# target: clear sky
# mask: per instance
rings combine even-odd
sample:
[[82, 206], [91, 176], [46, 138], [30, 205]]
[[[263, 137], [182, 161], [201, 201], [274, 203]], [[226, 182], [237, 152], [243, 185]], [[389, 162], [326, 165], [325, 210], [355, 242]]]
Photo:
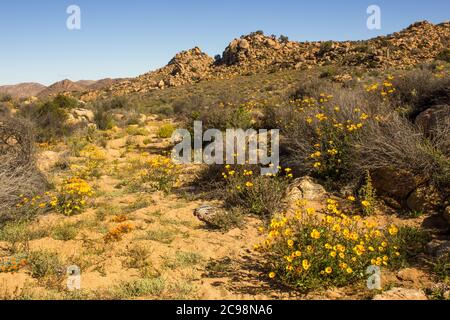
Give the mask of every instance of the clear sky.
[[[439, 23], [450, 19], [450, 0], [440, 0], [415, 1], [409, 0], [307, 0], [223, 0], [107, 0], [0, 0], [0, 85], [34, 81], [47, 85], [65, 78], [73, 80], [136, 76], [165, 65], [177, 52], [197, 46], [212, 56], [221, 52], [232, 39], [257, 30], [262, 30], [267, 34], [284, 34], [297, 41], [326, 40], [354, 40], [365, 39], [398, 31], [419, 20], [427, 20], [434, 23]], [[382, 30], [370, 30], [366, 28], [367, 7], [373, 3], [381, 7]], [[73, 4], [81, 7], [81, 30], [67, 30], [67, 7]]]

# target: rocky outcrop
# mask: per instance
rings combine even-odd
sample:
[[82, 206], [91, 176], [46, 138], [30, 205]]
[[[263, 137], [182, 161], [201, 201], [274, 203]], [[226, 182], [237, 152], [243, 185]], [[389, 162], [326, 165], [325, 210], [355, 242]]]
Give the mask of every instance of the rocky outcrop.
[[93, 112], [93, 111], [86, 109], [80, 108], [76, 108], [72, 110], [67, 115], [66, 124], [70, 126], [76, 126], [84, 124], [85, 125], [92, 124], [94, 121], [95, 116]]
[[[274, 36], [266, 36], [260, 32], [255, 32], [232, 41], [224, 51], [222, 56], [215, 61], [196, 47], [190, 50], [179, 53], [164, 67], [153, 72], [147, 73], [134, 79], [129, 79], [113, 85], [104, 90], [90, 91], [82, 95], [82, 100], [89, 101], [105, 95], [119, 96], [137, 92], [142, 93], [212, 79], [224, 79], [240, 75], [284, 69], [307, 69], [318, 65], [357, 66], [363, 68], [376, 68], [380, 69], [395, 68], [399, 69], [434, 60], [444, 50], [448, 47], [448, 39], [450, 35], [450, 22], [435, 25], [425, 21], [416, 23], [404, 30], [387, 36], [379, 37], [365, 41], [354, 41], [298, 42], [288, 41], [284, 38], [278, 39]], [[342, 82], [350, 81], [352, 76], [344, 74], [336, 77], [335, 81]]]
[[[211, 68], [215, 60], [206, 54], [197, 47], [179, 53], [164, 67], [153, 72], [149, 72], [134, 79], [129, 79], [114, 85], [108, 89], [113, 95], [118, 96], [139, 92], [141, 93], [158, 90], [190, 83], [194, 83], [199, 81], [208, 77], [211, 72]], [[80, 98], [85, 101], [92, 100], [99, 96], [89, 92]]]

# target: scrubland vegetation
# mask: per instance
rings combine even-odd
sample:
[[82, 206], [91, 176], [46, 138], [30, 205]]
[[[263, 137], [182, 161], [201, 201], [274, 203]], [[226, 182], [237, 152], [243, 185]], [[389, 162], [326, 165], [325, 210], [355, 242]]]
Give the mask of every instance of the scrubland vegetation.
[[[0, 290], [4, 298], [28, 299], [51, 298], [59, 299], [222, 298], [207, 279], [215, 276], [209, 267], [222, 271], [220, 284], [226, 298], [247, 297], [290, 297], [317, 298], [317, 292], [326, 297], [330, 288], [342, 288], [342, 297], [367, 298], [377, 294], [364, 287], [367, 266], [374, 265], [386, 270], [384, 288], [403, 285], [396, 273], [406, 268], [420, 274], [421, 283], [408, 284], [417, 289], [424, 289], [430, 298], [448, 298], [449, 282], [448, 250], [434, 256], [425, 250], [431, 241], [448, 241], [448, 224], [443, 218], [450, 196], [450, 130], [448, 112], [450, 85], [450, 68], [444, 52], [441, 60], [409, 70], [362, 71], [355, 68], [352, 81], [341, 83], [332, 80], [330, 67], [318, 67], [307, 72], [290, 70], [202, 82], [148, 93], [117, 97], [86, 103], [61, 95], [45, 101], [23, 102], [2, 96], [2, 116], [0, 120], [0, 279], [8, 284]], [[281, 165], [278, 175], [261, 176], [256, 165], [181, 166], [173, 164], [169, 155], [172, 144], [170, 137], [176, 128], [192, 129], [193, 120], [202, 120], [204, 128], [281, 129]], [[309, 176], [327, 192], [308, 199], [304, 188], [301, 196], [290, 202], [288, 195], [303, 176]], [[213, 218], [214, 231], [191, 215], [194, 209], [204, 202], [213, 204], [220, 212]], [[64, 287], [68, 265], [78, 265], [82, 270], [83, 291], [70, 292]], [[258, 282], [251, 294], [245, 295], [247, 282], [234, 281], [243, 275]], [[432, 114], [421, 122], [421, 115], [436, 106], [448, 106], [443, 113]], [[70, 118], [76, 108], [90, 111], [83, 120]], [[221, 269], [220, 261], [227, 256], [233, 260]]]

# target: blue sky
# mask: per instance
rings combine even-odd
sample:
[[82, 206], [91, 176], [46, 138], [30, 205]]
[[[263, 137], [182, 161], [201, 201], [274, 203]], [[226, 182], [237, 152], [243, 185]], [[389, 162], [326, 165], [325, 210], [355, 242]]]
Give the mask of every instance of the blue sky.
[[[450, 0], [411, 1], [401, 0], [392, 1], [382, 0], [321, 0], [309, 1], [295, 0], [167, 0], [163, 1], [143, 0], [39, 0], [16, 0], [0, 2], [0, 85], [36, 81], [47, 85], [65, 78], [73, 80], [136, 76], [165, 65], [177, 52], [197, 46], [212, 56], [221, 52], [232, 39], [256, 30], [264, 30], [266, 34], [284, 34], [297, 41], [326, 40], [352, 40], [365, 39], [398, 31], [419, 20], [427, 20], [437, 24], [450, 18]], [[368, 30], [366, 26], [367, 15], [366, 8], [373, 4], [380, 6], [382, 15], [382, 30]], [[81, 8], [82, 30], [71, 31], [66, 28], [67, 7], [74, 4]]]

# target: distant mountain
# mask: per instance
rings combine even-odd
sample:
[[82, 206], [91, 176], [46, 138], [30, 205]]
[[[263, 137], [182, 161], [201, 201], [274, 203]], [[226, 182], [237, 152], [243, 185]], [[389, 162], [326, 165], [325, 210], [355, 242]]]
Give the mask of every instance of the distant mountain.
[[108, 88], [126, 79], [119, 78], [121, 79], [113, 79], [107, 78], [96, 81], [97, 80], [81, 80], [76, 82], [66, 79], [55, 83], [51, 85], [44, 90], [39, 93], [38, 97], [41, 98], [52, 96], [63, 93], [74, 92], [83, 92], [93, 90], [103, 90]]
[[88, 86], [88, 89], [93, 90], [101, 90], [109, 87], [113, 85], [121, 82], [126, 80], [128, 79], [122, 78], [113, 79], [109, 78], [105, 78], [94, 82]]
[[92, 80], [82, 80], [74, 82], [78, 85], [79, 85], [83, 87], [88, 87], [96, 83], [98, 81]]
[[3, 93], [8, 94], [15, 98], [24, 98], [32, 96], [36, 96], [41, 92], [47, 88], [43, 85], [38, 83], [20, 83], [22, 84], [12, 85], [0, 86], [0, 93]]
[[55, 95], [66, 92], [78, 92], [83, 91], [87, 88], [81, 84], [72, 81], [67, 79], [60, 81], [53, 84], [48, 87], [44, 90], [40, 92], [38, 96], [39, 98], [43, 98], [48, 96]]

